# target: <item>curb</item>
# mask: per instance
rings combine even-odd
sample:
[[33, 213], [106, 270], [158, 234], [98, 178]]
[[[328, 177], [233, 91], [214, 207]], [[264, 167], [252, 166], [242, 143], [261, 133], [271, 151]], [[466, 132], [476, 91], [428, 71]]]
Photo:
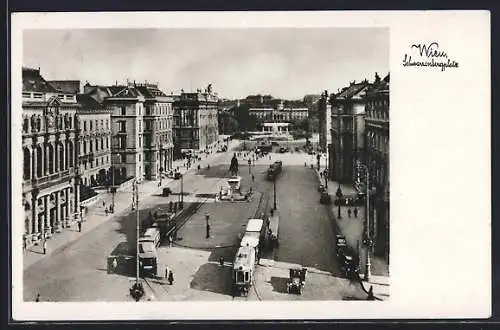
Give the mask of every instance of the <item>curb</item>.
[[[325, 205], [327, 212], [329, 218], [332, 224], [335, 231], [335, 233], [342, 233], [339, 226], [337, 222], [337, 219], [335, 215], [331, 206], [332, 205]], [[318, 172], [316, 168], [314, 168], [316, 182], [321, 185], [321, 179]], [[365, 289], [363, 282], [363, 280], [358, 276], [357, 282], [359, 282], [363, 291], [368, 294], [368, 290]], [[350, 246], [351, 251], [352, 249], [353, 256], [356, 256], [359, 260], [359, 256], [354, 249]], [[375, 300], [383, 301], [384, 300], [374, 295]]]

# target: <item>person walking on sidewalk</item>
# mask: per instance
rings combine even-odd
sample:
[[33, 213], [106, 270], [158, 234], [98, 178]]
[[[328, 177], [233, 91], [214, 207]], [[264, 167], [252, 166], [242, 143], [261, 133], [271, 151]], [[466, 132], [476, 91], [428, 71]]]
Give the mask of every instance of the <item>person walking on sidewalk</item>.
[[352, 212], [350, 208], [349, 207], [348, 212], [348, 216], [350, 219]]
[[169, 275], [169, 273], [170, 271], [168, 266], [166, 266], [165, 271], [165, 280], [167, 280]]
[[221, 267], [224, 265], [224, 258], [222, 255], [219, 259], [219, 263]]
[[79, 232], [81, 232], [82, 226], [82, 222], [80, 219], [78, 222], [78, 228]]
[[103, 202], [103, 207], [107, 206], [106, 205], [106, 204], [105, 200], [101, 201]]
[[354, 217], [357, 218], [358, 214], [358, 209], [356, 208], [358, 207], [354, 208]]
[[45, 256], [47, 253], [47, 241], [44, 237], [43, 244], [43, 252]]
[[173, 272], [170, 270], [169, 269], [168, 275], [168, 279], [169, 285], [172, 285], [174, 281], [174, 279]]
[[169, 235], [169, 245], [171, 248], [173, 244], [173, 240], [172, 235]]

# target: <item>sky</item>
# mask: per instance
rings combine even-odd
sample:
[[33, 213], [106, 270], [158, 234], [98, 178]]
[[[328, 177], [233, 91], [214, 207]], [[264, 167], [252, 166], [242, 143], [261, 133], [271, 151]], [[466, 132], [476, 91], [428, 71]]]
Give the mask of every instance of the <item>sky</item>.
[[23, 65], [32, 68], [40, 68], [42, 76], [47, 80], [79, 80], [93, 84], [110, 85], [129, 81], [158, 83], [163, 92], [178, 94], [182, 88], [187, 92], [205, 88], [211, 83], [215, 92], [222, 98], [234, 99], [256, 94], [270, 94], [276, 97], [288, 99], [300, 99], [307, 94], [319, 94], [326, 90], [331, 94], [353, 81], [367, 79], [372, 81], [376, 71], [382, 77], [389, 72], [389, 30], [384, 28], [335, 28], [199, 29], [90, 29], [68, 30], [23, 30]]

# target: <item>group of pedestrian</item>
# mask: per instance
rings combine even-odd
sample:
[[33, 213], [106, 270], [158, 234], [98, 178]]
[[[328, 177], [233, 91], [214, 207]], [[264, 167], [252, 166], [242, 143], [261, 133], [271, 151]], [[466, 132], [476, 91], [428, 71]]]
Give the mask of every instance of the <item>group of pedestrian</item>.
[[358, 214], [358, 210], [357, 207], [355, 207], [353, 212], [350, 207], [349, 209], [348, 207], [348, 216], [350, 219], [352, 213], [353, 215], [354, 213], [354, 217], [357, 218]]

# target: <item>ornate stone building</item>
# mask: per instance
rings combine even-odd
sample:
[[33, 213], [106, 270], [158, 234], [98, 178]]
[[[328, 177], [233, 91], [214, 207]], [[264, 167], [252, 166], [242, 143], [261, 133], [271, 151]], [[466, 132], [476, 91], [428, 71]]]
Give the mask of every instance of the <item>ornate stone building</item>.
[[173, 97], [167, 95], [159, 89], [157, 84], [144, 83], [146, 84], [136, 84], [135, 87], [145, 97], [144, 114], [143, 118], [144, 122], [143, 126], [145, 179], [150, 180], [158, 179], [161, 172], [170, 170], [173, 166], [173, 152], [174, 148], [173, 141]]
[[375, 194], [372, 198], [373, 209], [370, 209], [372, 222], [372, 237], [375, 237], [375, 252], [381, 254], [389, 255], [389, 192], [390, 184], [389, 167], [390, 163], [389, 140], [389, 89], [390, 79], [388, 74], [382, 81], [376, 74], [375, 83], [367, 90], [365, 98], [366, 106], [365, 127], [366, 149], [366, 163], [369, 168], [370, 174], [370, 185], [376, 188]]
[[364, 126], [365, 104], [364, 94], [370, 85], [366, 79], [359, 83], [351, 82], [349, 86], [344, 88], [337, 94], [333, 94], [329, 101], [331, 105], [331, 146], [329, 154], [329, 172], [331, 179], [344, 183], [353, 183], [354, 175], [354, 166], [357, 160], [362, 160], [364, 149]]
[[41, 75], [39, 69], [23, 68], [22, 73], [23, 88], [22, 93], [22, 134], [23, 156], [23, 199], [25, 228], [23, 237], [25, 248], [44, 238], [49, 238], [55, 233], [70, 225], [70, 222], [78, 218], [80, 210], [79, 197], [78, 149], [77, 112], [79, 106], [77, 102], [75, 93], [66, 93], [51, 86]]
[[217, 94], [213, 92], [210, 84], [205, 91], [198, 90], [196, 93], [188, 93], [182, 92], [178, 99], [174, 101], [174, 143], [176, 146], [176, 156], [178, 158], [182, 149], [193, 149], [204, 150], [218, 140], [218, 98]]

